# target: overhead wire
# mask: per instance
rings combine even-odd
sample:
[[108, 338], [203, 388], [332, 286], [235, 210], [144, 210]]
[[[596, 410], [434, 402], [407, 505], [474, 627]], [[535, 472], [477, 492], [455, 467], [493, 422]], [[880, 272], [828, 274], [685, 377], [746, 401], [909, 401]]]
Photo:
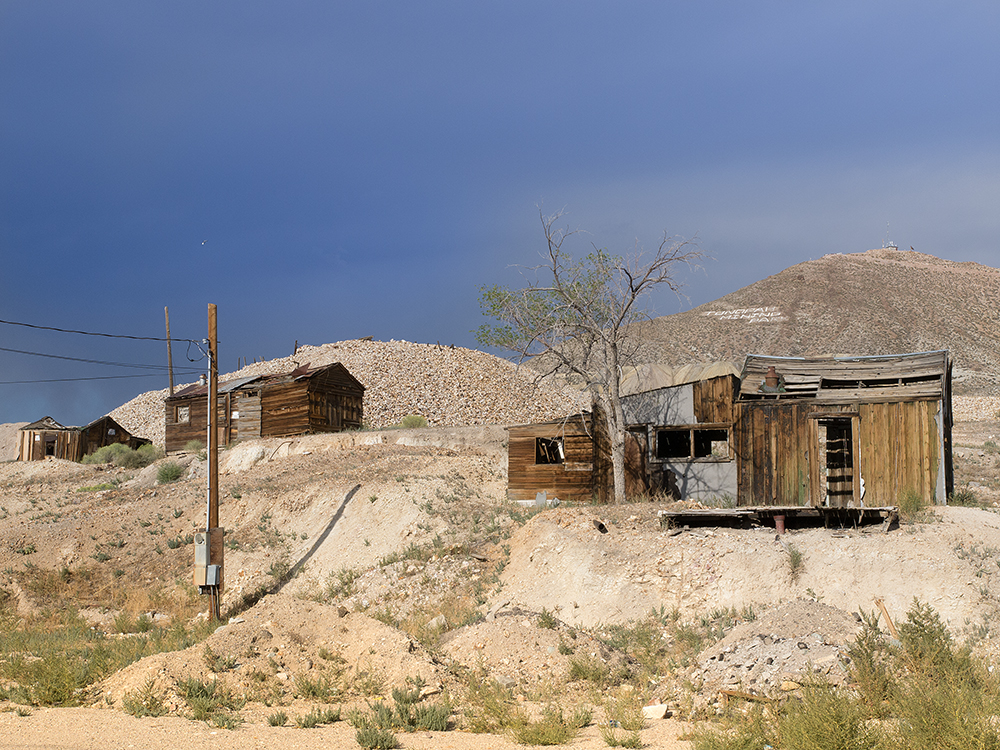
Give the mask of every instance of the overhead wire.
[[157, 337], [139, 336], [120, 334], [113, 334], [97, 332], [92, 332], [33, 324], [4, 320], [0, 320], [0, 324], [25, 327], [34, 329], [101, 337], [112, 338], [136, 340], [165, 342], [172, 341], [183, 341], [191, 343], [196, 343], [204, 340], [189, 339], [172, 337], [169, 339], [162, 337]]
[[[129, 368], [146, 369], [165, 371], [168, 369], [168, 365], [154, 365], [114, 362], [44, 353], [0, 347], [0, 351], [43, 357], [87, 363]], [[198, 371], [190, 368], [179, 368], [180, 372], [194, 372]]]

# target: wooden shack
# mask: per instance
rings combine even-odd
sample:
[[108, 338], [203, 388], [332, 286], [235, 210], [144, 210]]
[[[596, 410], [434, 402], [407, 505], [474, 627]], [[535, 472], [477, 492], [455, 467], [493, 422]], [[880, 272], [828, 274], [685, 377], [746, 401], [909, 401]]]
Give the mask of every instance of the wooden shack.
[[48, 416], [19, 429], [19, 444], [18, 461], [44, 460], [47, 456], [68, 460], [78, 460], [81, 456], [81, 434], [78, 428], [65, 426]]
[[735, 404], [736, 428], [734, 447], [738, 465], [738, 504], [742, 506], [880, 507], [897, 505], [903, 493], [916, 493], [927, 503], [945, 503], [953, 488], [951, 445], [951, 363], [947, 351], [884, 356], [800, 358], [748, 356], [742, 372], [739, 393]]
[[508, 427], [508, 498], [514, 501], [534, 500], [539, 492], [545, 492], [547, 497], [563, 500], [591, 501], [595, 494], [596, 457], [592, 413], [582, 412], [564, 418], [545, 422]]
[[[246, 377], [219, 383], [217, 398], [217, 421], [220, 445], [227, 445], [237, 440], [264, 437], [279, 437], [318, 432], [332, 432], [362, 427], [364, 386], [340, 363], [333, 363], [325, 366], [312, 368], [307, 364], [285, 374]], [[165, 400], [166, 451], [177, 451], [192, 439], [207, 443], [208, 385], [196, 384], [181, 390]]]
[[41, 460], [49, 456], [66, 460], [79, 461], [86, 455], [93, 453], [100, 448], [115, 443], [122, 443], [133, 449], [145, 444], [150, 444], [150, 440], [132, 435], [110, 416], [106, 415], [82, 427], [67, 427], [48, 417], [22, 427], [19, 432], [20, 436], [18, 460], [24, 461]]
[[[880, 356], [799, 358], [748, 356], [739, 377], [724, 375], [628, 395], [621, 401], [628, 426], [626, 448], [626, 496], [663, 493], [678, 498], [747, 507], [882, 508], [897, 506], [904, 494], [914, 493], [928, 503], [945, 503], [954, 488], [951, 443], [951, 362], [947, 351]], [[608, 499], [611, 487], [609, 442], [602, 430], [604, 420], [586, 418], [511, 427], [507, 494], [513, 499], [532, 499], [539, 490], [566, 499]], [[565, 452], [562, 467], [540, 449], [559, 440]]]
[[151, 440], [133, 435], [108, 414], [79, 429], [81, 435], [80, 442], [81, 457], [91, 454], [101, 448], [116, 443], [120, 443], [134, 450], [144, 445], [150, 444]]

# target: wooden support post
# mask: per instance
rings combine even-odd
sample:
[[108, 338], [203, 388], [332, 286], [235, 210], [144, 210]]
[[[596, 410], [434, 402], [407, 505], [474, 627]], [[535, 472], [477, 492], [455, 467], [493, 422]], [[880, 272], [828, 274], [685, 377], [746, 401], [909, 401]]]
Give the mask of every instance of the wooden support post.
[[172, 352], [169, 321], [169, 309], [165, 305], [166, 337], [167, 341], [168, 359], [169, 389], [169, 396], [174, 396], [174, 382], [172, 364]]
[[209, 559], [211, 565], [217, 565], [219, 573], [217, 582], [208, 588], [210, 599], [210, 618], [217, 620], [220, 616], [220, 602], [222, 591], [222, 575], [224, 550], [223, 531], [219, 526], [218, 427], [218, 362], [217, 339], [217, 305], [208, 304], [209, 382], [208, 397], [208, 504], [206, 529], [208, 533]]

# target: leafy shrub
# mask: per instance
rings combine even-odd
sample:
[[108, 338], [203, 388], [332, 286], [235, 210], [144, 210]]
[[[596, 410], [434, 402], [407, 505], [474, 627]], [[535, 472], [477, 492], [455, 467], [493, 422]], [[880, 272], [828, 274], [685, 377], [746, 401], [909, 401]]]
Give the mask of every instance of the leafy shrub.
[[412, 414], [404, 417], [399, 423], [399, 427], [408, 429], [419, 428], [423, 428], [428, 426], [428, 421], [424, 416], [416, 414]]
[[103, 464], [112, 463], [117, 466], [130, 469], [142, 468], [163, 457], [162, 450], [151, 444], [144, 445], [135, 450], [122, 443], [114, 443], [107, 446], [103, 446], [93, 453], [83, 457], [81, 462], [85, 464]]
[[168, 462], [159, 467], [157, 474], [157, 480], [158, 484], [166, 484], [176, 481], [182, 477], [185, 471], [183, 466], [175, 462]]

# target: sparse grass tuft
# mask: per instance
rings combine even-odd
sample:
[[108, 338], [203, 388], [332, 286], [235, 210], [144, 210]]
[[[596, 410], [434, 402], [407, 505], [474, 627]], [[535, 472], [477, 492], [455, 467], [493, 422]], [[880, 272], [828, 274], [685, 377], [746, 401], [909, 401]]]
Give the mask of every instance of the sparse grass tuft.
[[138, 718], [163, 716], [168, 712], [164, 702], [164, 693], [157, 689], [155, 678], [151, 677], [141, 689], [126, 693], [123, 697], [123, 707], [126, 712]]
[[804, 570], [805, 566], [805, 562], [803, 553], [793, 545], [789, 544], [787, 548], [789, 572], [792, 582], [796, 583]]
[[904, 521], [910, 523], [916, 522], [921, 520], [928, 506], [922, 495], [916, 489], [908, 488], [900, 492], [898, 499], [898, 503], [900, 518]]
[[167, 484], [176, 481], [182, 477], [185, 471], [183, 466], [175, 462], [167, 462], [159, 467], [157, 474], [157, 480], [158, 484]]

